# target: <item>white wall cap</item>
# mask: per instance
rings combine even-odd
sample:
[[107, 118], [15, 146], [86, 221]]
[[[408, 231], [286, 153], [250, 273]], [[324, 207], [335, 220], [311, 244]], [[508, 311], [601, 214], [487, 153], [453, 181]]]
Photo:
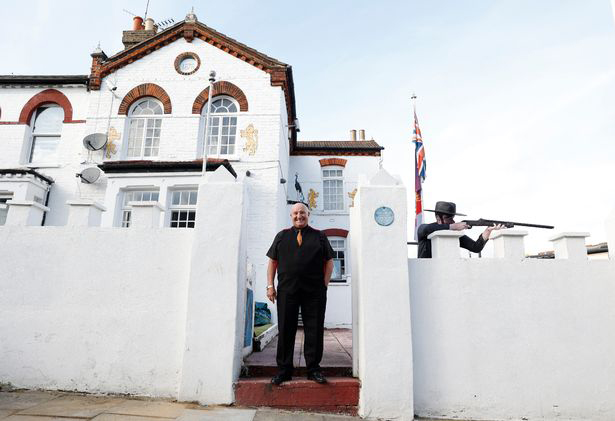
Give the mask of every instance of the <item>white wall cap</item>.
[[70, 206], [91, 206], [101, 211], [105, 211], [107, 210], [105, 206], [98, 202], [93, 200], [85, 199], [70, 199], [72, 200], [67, 200], [66, 203]]
[[589, 237], [591, 233], [585, 232], [562, 232], [564, 233], [559, 233], [554, 235], [549, 238], [549, 241], [556, 241], [565, 238], [582, 238]]
[[235, 177], [221, 164], [212, 174], [211, 172], [207, 174], [206, 180], [211, 183], [227, 183], [236, 182]]
[[165, 209], [163, 205], [156, 201], [139, 201], [141, 202], [134, 201], [130, 201], [128, 205], [132, 207], [140, 207], [144, 208], [148, 207], [157, 208], [162, 211], [166, 210]]
[[9, 200], [6, 202], [9, 206], [30, 206], [34, 207], [46, 212], [50, 210], [49, 207], [47, 207], [39, 203], [34, 201], [22, 200]]
[[493, 232], [492, 233], [491, 239], [496, 239], [500, 237], [520, 237], [527, 236], [529, 232], [522, 230], [521, 230], [504, 229]]
[[383, 168], [381, 168], [369, 181], [370, 186], [392, 186], [401, 184], [399, 180], [396, 179], [392, 176]]
[[465, 231], [442, 230], [441, 230], [440, 231], [436, 231], [431, 234], [426, 238], [430, 239], [440, 237], [454, 237], [459, 238], [465, 235]]

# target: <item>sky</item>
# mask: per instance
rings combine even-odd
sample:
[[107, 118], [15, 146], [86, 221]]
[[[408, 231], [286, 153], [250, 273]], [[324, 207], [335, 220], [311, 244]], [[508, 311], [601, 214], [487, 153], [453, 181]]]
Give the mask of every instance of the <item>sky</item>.
[[[148, 15], [158, 21], [170, 18], [181, 21], [192, 7], [201, 22], [293, 67], [297, 107], [301, 130], [299, 140], [348, 140], [350, 129], [365, 129], [367, 136], [384, 146], [384, 168], [401, 177], [409, 190], [409, 212], [414, 212], [413, 192], [412, 93], [417, 94], [416, 107], [426, 151], [427, 177], [423, 186], [425, 207], [432, 210], [437, 200], [455, 201], [459, 210], [473, 219], [486, 218], [555, 225], [557, 231], [590, 231], [589, 244], [606, 241], [604, 221], [615, 208], [615, 16], [609, 0], [484, 0], [398, 1], [320, 0], [296, 2], [272, 0], [212, 1], [150, 0]], [[101, 1], [36, 1], [3, 3], [3, 22], [0, 28], [0, 74], [89, 74], [90, 54], [98, 43], [109, 56], [121, 50], [121, 32], [131, 28], [131, 13], [143, 15], [148, 0]], [[553, 231], [530, 229], [525, 251], [533, 252], [553, 249], [548, 240]], [[475, 238], [481, 231], [477, 227], [469, 233]]]

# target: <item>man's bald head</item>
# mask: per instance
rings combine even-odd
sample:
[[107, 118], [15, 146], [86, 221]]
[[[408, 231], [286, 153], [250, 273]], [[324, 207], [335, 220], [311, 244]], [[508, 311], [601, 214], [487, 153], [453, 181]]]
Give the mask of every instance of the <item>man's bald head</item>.
[[291, 211], [290, 215], [292, 224], [296, 228], [301, 229], [308, 225], [310, 212], [308, 208], [305, 204], [301, 203], [296, 203], [291, 207]]

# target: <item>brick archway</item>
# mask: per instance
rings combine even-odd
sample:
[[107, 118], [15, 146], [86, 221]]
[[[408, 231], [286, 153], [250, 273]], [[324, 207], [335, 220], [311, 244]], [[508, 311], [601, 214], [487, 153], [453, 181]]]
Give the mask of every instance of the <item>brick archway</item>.
[[327, 158], [323, 159], [320, 159], [319, 162], [321, 167], [328, 166], [338, 166], [345, 167], [347, 161], [346, 159], [338, 158]]
[[[213, 97], [220, 95], [227, 95], [235, 99], [239, 104], [240, 112], [248, 111], [248, 103], [247, 98], [241, 89], [232, 83], [225, 81], [221, 81], [214, 84], [214, 88]], [[193, 114], [201, 114], [204, 104], [208, 101], [209, 95], [209, 86], [197, 96], [193, 104], [192, 111]]]
[[161, 101], [163, 105], [164, 114], [171, 114], [172, 110], [172, 104], [169, 96], [163, 88], [158, 85], [151, 83], [146, 83], [135, 87], [128, 92], [124, 97], [119, 107], [118, 114], [121, 115], [126, 115], [130, 106], [139, 99], [145, 97], [153, 97]]
[[72, 105], [66, 96], [61, 92], [55, 89], [47, 89], [40, 92], [31, 98], [24, 106], [20, 114], [18, 122], [21, 124], [29, 124], [33, 113], [39, 106], [52, 103], [59, 105], [64, 111], [64, 123], [69, 123], [73, 122], [72, 118], [73, 112]]
[[348, 235], [349, 230], [332, 228], [330, 229], [326, 229], [321, 231], [328, 237], [334, 236], [337, 237], [341, 237], [346, 238]]

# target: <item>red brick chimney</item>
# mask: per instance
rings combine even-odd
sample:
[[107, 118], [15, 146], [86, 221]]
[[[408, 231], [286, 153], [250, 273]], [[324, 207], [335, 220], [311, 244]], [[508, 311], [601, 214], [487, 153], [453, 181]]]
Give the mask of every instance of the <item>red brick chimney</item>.
[[130, 48], [150, 38], [156, 34], [156, 27], [152, 18], [148, 18], [144, 26], [143, 18], [139, 16], [135, 16], [133, 19], [133, 25], [132, 30], [123, 31], [122, 41], [126, 49]]

